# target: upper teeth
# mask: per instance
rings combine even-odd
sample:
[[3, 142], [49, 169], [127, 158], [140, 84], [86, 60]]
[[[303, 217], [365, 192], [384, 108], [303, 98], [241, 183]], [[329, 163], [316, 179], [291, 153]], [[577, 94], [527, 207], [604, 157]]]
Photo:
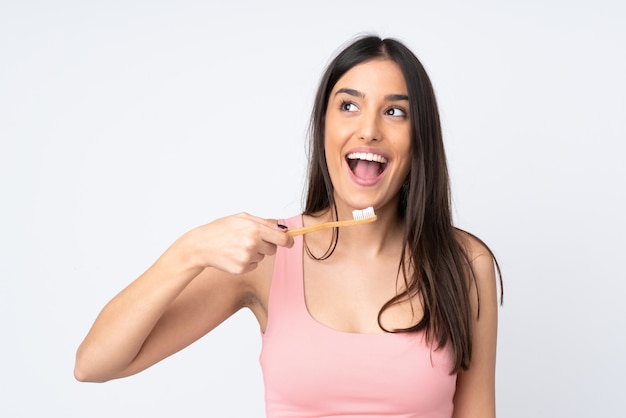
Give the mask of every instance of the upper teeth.
[[360, 152], [355, 152], [347, 155], [347, 158], [352, 160], [356, 159], [363, 160], [372, 161], [380, 163], [385, 163], [388, 161], [382, 156], [377, 154]]

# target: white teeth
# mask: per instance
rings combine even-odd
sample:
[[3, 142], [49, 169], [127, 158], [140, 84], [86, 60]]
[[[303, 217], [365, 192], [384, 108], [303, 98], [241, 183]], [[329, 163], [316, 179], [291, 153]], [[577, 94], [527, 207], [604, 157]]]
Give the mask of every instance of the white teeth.
[[387, 163], [387, 159], [380, 155], [371, 153], [358, 152], [354, 152], [347, 155], [347, 158], [353, 160], [363, 160], [372, 161], [380, 163]]

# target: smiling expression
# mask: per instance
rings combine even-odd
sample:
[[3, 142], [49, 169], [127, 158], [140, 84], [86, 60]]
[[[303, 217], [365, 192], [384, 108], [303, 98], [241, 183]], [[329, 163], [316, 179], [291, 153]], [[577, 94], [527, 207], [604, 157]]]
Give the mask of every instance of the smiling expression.
[[328, 169], [334, 187], [335, 199], [339, 209], [362, 209], [371, 205], [378, 211], [391, 204], [396, 208], [399, 190], [409, 171], [411, 163], [411, 126], [409, 118], [409, 103], [405, 79], [399, 66], [393, 61], [386, 59], [375, 59], [360, 64], [347, 71], [337, 82], [330, 93], [325, 120], [325, 152]]

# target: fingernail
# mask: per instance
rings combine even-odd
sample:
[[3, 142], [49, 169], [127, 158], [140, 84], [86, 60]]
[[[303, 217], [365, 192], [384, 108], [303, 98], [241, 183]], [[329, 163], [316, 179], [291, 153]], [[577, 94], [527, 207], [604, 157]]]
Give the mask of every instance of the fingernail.
[[285, 230], [289, 228], [288, 227], [284, 225], [280, 224], [277, 224], [278, 227]]

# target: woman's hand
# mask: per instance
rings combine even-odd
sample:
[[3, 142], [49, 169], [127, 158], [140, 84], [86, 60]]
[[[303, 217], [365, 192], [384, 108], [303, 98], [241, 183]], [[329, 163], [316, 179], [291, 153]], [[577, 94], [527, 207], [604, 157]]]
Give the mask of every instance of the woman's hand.
[[212, 267], [231, 274], [243, 274], [255, 269], [265, 256], [275, 254], [278, 246], [289, 247], [293, 246], [293, 238], [286, 234], [284, 229], [278, 225], [276, 221], [260, 218], [244, 213], [238, 214], [219, 219], [190, 231], [181, 238], [178, 243], [189, 256], [189, 261], [195, 266], [203, 268]]

